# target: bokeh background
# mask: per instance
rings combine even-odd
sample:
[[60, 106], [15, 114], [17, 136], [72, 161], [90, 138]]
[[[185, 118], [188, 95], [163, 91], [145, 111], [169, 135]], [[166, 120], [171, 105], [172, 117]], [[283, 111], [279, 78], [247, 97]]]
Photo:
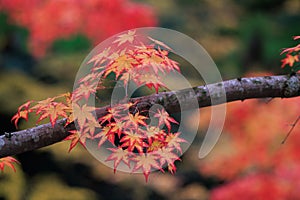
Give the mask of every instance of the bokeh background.
[[[256, 75], [289, 73], [290, 69], [280, 69], [281, 48], [295, 46], [292, 36], [300, 35], [300, 0], [225, 0], [221, 1], [197, 0], [166, 0], [162, 1], [150, 0], [61, 0], [57, 1], [43, 0], [0, 0], [0, 133], [16, 130], [10, 120], [21, 104], [30, 99], [39, 100], [66, 92], [71, 91], [76, 73], [82, 61], [95, 45], [112, 35], [128, 29], [147, 26], [157, 26], [173, 29], [186, 34], [199, 42], [208, 52], [216, 63], [224, 79]], [[205, 159], [198, 159], [198, 153], [209, 119], [209, 108], [201, 109], [201, 116], [199, 132], [191, 147], [182, 157], [182, 162], [177, 162], [178, 172], [174, 175], [158, 172], [150, 175], [150, 180], [146, 184], [142, 175], [120, 173], [113, 174], [113, 170], [101, 164], [79, 146], [67, 154], [69, 143], [63, 142], [31, 152], [15, 156], [21, 162], [15, 174], [10, 168], [0, 175], [0, 199], [115, 199], [132, 200], [169, 199], [182, 200], [217, 199], [299, 199], [300, 178], [300, 129], [297, 125], [292, 134], [285, 144], [281, 146], [281, 141], [300, 112], [300, 98], [285, 100], [251, 100], [228, 104], [227, 118], [222, 136], [211, 154]], [[33, 120], [20, 125], [21, 130], [35, 125]], [[191, 126], [196, 127], [193, 118], [198, 116], [191, 116]]]

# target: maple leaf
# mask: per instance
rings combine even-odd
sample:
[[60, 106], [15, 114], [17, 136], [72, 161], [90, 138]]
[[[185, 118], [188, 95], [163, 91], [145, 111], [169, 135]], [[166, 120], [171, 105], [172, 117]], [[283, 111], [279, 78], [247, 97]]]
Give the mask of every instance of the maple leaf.
[[121, 137], [123, 126], [124, 128], [125, 122], [119, 121], [119, 120], [116, 122], [110, 123], [111, 128], [111, 132], [113, 132], [117, 134], [119, 138]]
[[171, 134], [171, 133], [167, 135], [166, 139], [165, 140], [166, 144], [167, 142], [167, 147], [172, 149], [173, 148], [177, 150], [182, 154], [182, 150], [180, 146], [180, 143], [187, 143], [187, 141], [182, 138], [179, 137], [180, 133], [179, 132], [177, 133]]
[[51, 97], [53, 98], [48, 98], [44, 100], [38, 101], [36, 105], [31, 108], [34, 110], [36, 110], [36, 113], [40, 112], [45, 109], [47, 109], [48, 105], [49, 105], [57, 98], [55, 97]]
[[149, 141], [149, 147], [147, 148], [147, 152], [154, 152], [158, 150], [159, 149], [163, 148], [165, 146], [165, 142], [164, 142], [160, 140], [159, 140], [156, 139], [152, 141], [152, 139], [150, 143]]
[[119, 119], [120, 117], [120, 113], [119, 115], [120, 109], [119, 111], [118, 105], [111, 107], [107, 109], [107, 111], [108, 113], [100, 118], [98, 119], [101, 125], [102, 124], [106, 122], [111, 123], [111, 121], [115, 118]]
[[300, 39], [300, 36], [294, 36], [293, 39], [295, 40]]
[[169, 46], [162, 42], [151, 37], [147, 37], [156, 44], [163, 47], [169, 51], [173, 51], [172, 50]]
[[145, 136], [150, 138], [151, 137], [157, 137], [155, 136], [159, 135], [163, 134], [163, 129], [162, 131], [159, 127], [153, 126], [147, 126], [146, 130], [144, 131], [145, 135]]
[[[146, 130], [143, 130], [143, 132], [146, 138], [148, 138], [148, 144], [151, 146], [148, 149], [148, 151], [150, 151], [156, 148], [158, 147], [156, 146], [163, 146], [164, 144], [163, 142], [165, 138], [163, 137], [167, 134], [165, 132], [158, 127], [154, 126], [147, 126]], [[151, 144], [153, 143], [153, 139], [156, 143], [155, 144]]]
[[52, 126], [53, 128], [59, 116], [65, 117], [65, 118], [67, 117], [67, 113], [66, 112], [69, 108], [69, 107], [62, 103], [52, 102], [51, 104], [46, 107], [43, 108], [43, 109], [36, 112], [36, 113], [41, 115], [40, 116], [37, 122], [39, 122], [44, 119], [48, 117], [49, 117]]
[[95, 81], [87, 81], [82, 83], [81, 83], [79, 87], [74, 90], [73, 95], [73, 101], [75, 101], [79, 100], [84, 97], [87, 101], [91, 95], [96, 93], [96, 89], [98, 85], [99, 84]]
[[121, 161], [124, 162], [130, 169], [130, 157], [132, 154], [132, 153], [125, 149], [125, 150], [120, 147], [116, 148], [109, 148], [107, 149], [113, 152], [107, 157], [106, 161], [114, 161], [114, 173], [115, 173], [117, 168]]
[[85, 134], [78, 132], [80, 131], [74, 130], [70, 130], [69, 133], [72, 133], [64, 139], [65, 141], [70, 140], [71, 140], [71, 142], [68, 152], [69, 152], [79, 143], [85, 148], [86, 148], [85, 144], [86, 138], [91, 138]]
[[299, 56], [297, 55], [293, 56], [289, 54], [288, 54], [285, 56], [287, 57], [281, 60], [282, 64], [281, 66], [282, 68], [286, 65], [288, 64], [291, 68], [294, 64], [294, 62], [298, 62], [299, 60]]
[[171, 148], [162, 148], [158, 149], [158, 150], [154, 152], [159, 155], [159, 157], [160, 165], [163, 166], [166, 164], [171, 167], [171, 171], [169, 172], [174, 173], [176, 170], [176, 165], [175, 167], [174, 163], [176, 160], [180, 160], [180, 158], [174, 153], [173, 153]]
[[157, 109], [157, 113], [153, 115], [155, 116], [153, 117], [157, 117], [159, 119], [159, 123], [158, 126], [160, 126], [164, 124], [167, 126], [169, 132], [170, 132], [171, 126], [170, 122], [172, 123], [179, 124], [174, 118], [170, 117], [168, 113], [163, 109], [159, 110], [161, 109]]
[[161, 87], [166, 87], [162, 81], [160, 80], [160, 76], [157, 75], [148, 71], [149, 72], [145, 71], [144, 72], [145, 68], [144, 67], [144, 70], [139, 70], [141, 71], [139, 73], [132, 77], [132, 80], [138, 85], [143, 85], [145, 84], [150, 90], [153, 87], [155, 90], [157, 94], [159, 89]]
[[297, 46], [289, 48], [285, 48], [280, 54], [281, 55], [285, 53], [290, 53], [300, 51], [300, 44], [297, 45]]
[[89, 133], [90, 136], [93, 137], [95, 132], [96, 128], [101, 128], [100, 123], [95, 120], [86, 120], [88, 121], [84, 124], [84, 128], [85, 132]]
[[27, 121], [28, 121], [28, 114], [33, 111], [29, 109], [29, 107], [32, 101], [28, 101], [22, 105], [18, 108], [18, 112], [11, 118], [11, 121], [14, 122], [16, 128], [18, 128], [18, 121], [23, 118], [24, 119]]
[[[98, 143], [98, 148], [100, 148], [104, 142], [108, 140], [109, 141], [113, 144], [114, 144], [114, 136], [112, 139], [112, 135], [110, 131], [111, 129], [111, 127], [107, 126], [103, 127], [102, 127], [101, 131], [97, 134], [94, 137], [93, 135], [93, 139], [97, 139], [100, 138], [99, 142]], [[110, 135], [110, 139], [109, 137]]]
[[123, 55], [121, 55], [114, 60], [111, 64], [107, 66], [105, 70], [104, 77], [105, 77], [112, 72], [115, 73], [116, 77], [116, 79], [124, 72], [128, 71], [136, 65], [140, 64], [139, 63], [134, 57], [133, 55], [125, 54]]
[[93, 73], [89, 73], [83, 77], [78, 80], [78, 83], [91, 82], [96, 80], [94, 79], [98, 79], [97, 78], [102, 76], [103, 72], [91, 72]]
[[112, 43], [118, 43], [118, 47], [119, 46], [122, 44], [127, 42], [132, 43], [134, 40], [135, 35], [136, 31], [134, 30], [129, 30], [128, 32], [118, 36], [117, 35], [118, 39], [117, 39]]
[[100, 65], [104, 63], [109, 56], [110, 52], [110, 48], [112, 47], [107, 47], [109, 48], [105, 48], [102, 52], [97, 54], [91, 58], [88, 62], [89, 65], [90, 63], [94, 62], [94, 66], [96, 66], [98, 64]]
[[122, 142], [121, 148], [122, 147], [129, 149], [127, 150], [132, 152], [135, 149], [137, 149], [138, 152], [142, 153], [144, 147], [147, 147], [147, 144], [143, 141], [144, 139], [144, 137], [139, 134], [134, 132], [131, 130], [128, 131], [124, 131], [125, 136], [122, 137], [120, 141], [121, 142]]
[[169, 165], [168, 163], [168, 170], [171, 174], [175, 174], [177, 169], [174, 163], [170, 163]]
[[139, 112], [137, 112], [134, 114], [129, 113], [129, 115], [124, 117], [124, 120], [128, 120], [125, 123], [125, 125], [129, 127], [132, 126], [136, 128], [138, 128], [139, 125], [147, 126], [146, 122], [144, 121], [149, 118], [146, 118], [148, 117], [139, 114]]
[[8, 156], [9, 157], [0, 158], [0, 169], [3, 173], [5, 166], [10, 167], [15, 173], [16, 171], [16, 170], [14, 166], [14, 163], [20, 164], [19, 161], [12, 157]]
[[141, 168], [143, 172], [146, 182], [148, 182], [148, 178], [151, 171], [151, 169], [156, 170], [158, 169], [159, 170], [163, 171], [160, 165], [157, 160], [158, 159], [158, 155], [151, 153], [143, 153], [139, 154], [135, 157], [131, 159], [136, 162], [135, 167], [134, 165], [133, 172], [134, 172]]
[[78, 124], [80, 128], [83, 128], [87, 120], [90, 121], [97, 121], [92, 113], [93, 112], [97, 109], [95, 107], [87, 106], [85, 103], [81, 108], [78, 104], [74, 103], [73, 106], [74, 120], [77, 120]]

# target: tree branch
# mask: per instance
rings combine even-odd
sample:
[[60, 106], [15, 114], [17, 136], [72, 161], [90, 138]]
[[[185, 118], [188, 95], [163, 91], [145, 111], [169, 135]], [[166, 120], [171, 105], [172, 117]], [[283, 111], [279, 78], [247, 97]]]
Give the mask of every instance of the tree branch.
[[[284, 75], [282, 76], [271, 76], [234, 79], [218, 83], [202, 86], [194, 87], [192, 93], [190, 88], [177, 91], [164, 92], [157, 94], [131, 99], [130, 102], [135, 102], [136, 109], [141, 110], [149, 109], [153, 104], [160, 104], [170, 113], [175, 113], [180, 111], [180, 106], [185, 105], [185, 109], [189, 109], [189, 105], [191, 105], [191, 99], [197, 98], [199, 108], [204, 107], [211, 106], [211, 96], [220, 104], [225, 102], [218, 101], [218, 88], [223, 86], [226, 92], [226, 102], [256, 98], [265, 98], [269, 97], [273, 98], [277, 97], [286, 98], [300, 96], [300, 75]], [[9, 156], [44, 147], [61, 141], [69, 135], [69, 130], [75, 129], [74, 122], [65, 127], [66, 119], [57, 120], [55, 127], [52, 127], [50, 123], [41, 125], [36, 127], [12, 133], [8, 133], [0, 136], [0, 158], [2, 157]], [[97, 110], [97, 116], [101, 117], [105, 115], [109, 106], [105, 106]]]

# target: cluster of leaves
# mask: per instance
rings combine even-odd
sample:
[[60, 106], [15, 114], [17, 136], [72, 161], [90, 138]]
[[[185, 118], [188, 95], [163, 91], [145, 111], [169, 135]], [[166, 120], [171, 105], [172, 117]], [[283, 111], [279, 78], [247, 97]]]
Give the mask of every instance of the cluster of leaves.
[[144, 5], [128, 0], [96, 0], [74, 1], [64, 0], [56, 1], [46, 0], [42, 1], [38, 0], [29, 0], [25, 1], [21, 0], [0, 0], [0, 11], [6, 12], [9, 16], [12, 22], [18, 25], [25, 27], [29, 30], [29, 40], [28, 42], [30, 51], [36, 56], [39, 57], [43, 56], [52, 43], [57, 39], [69, 37], [78, 34], [83, 34], [93, 41], [94, 45], [98, 43], [102, 40], [116, 33], [132, 28], [144, 26], [154, 26], [156, 23], [156, 18], [152, 9]]
[[[18, 123], [20, 119], [24, 119], [27, 121], [30, 113], [34, 113], [39, 116], [37, 123], [47, 118], [49, 118], [49, 119], [53, 127], [59, 117], [63, 117], [68, 118], [67, 123], [67, 124], [71, 122], [72, 122], [71, 115], [72, 111], [71, 102], [71, 95], [70, 93], [66, 93], [55, 97], [44, 99], [46, 100], [38, 101], [34, 101], [32, 100], [28, 101], [22, 105], [18, 108], [18, 112], [12, 117], [12, 119], [17, 129], [18, 127]], [[9, 156], [4, 158], [0, 158], [0, 171], [4, 171], [4, 166], [7, 166], [11, 168], [15, 171], [15, 169], [13, 163], [20, 163], [14, 158]]]
[[[300, 63], [299, 65], [300, 59], [300, 44], [299, 44], [294, 47], [284, 49], [281, 53], [281, 54], [285, 54], [285, 58], [281, 60], [282, 64], [281, 66], [282, 68], [288, 65], [291, 67], [293, 67], [293, 71], [298, 72], [300, 69]], [[296, 40], [300, 39], [300, 36], [294, 36], [294, 40]]]
[[[171, 48], [159, 41], [143, 34], [139, 34], [134, 30], [130, 30], [123, 34], [113, 37], [109, 47], [99, 52], [95, 52], [87, 61], [85, 65], [89, 66], [88, 73], [79, 78], [72, 94], [69, 93], [37, 102], [29, 101], [19, 107], [18, 111], [12, 118], [16, 126], [21, 118], [27, 120], [29, 113], [34, 113], [39, 116], [37, 123], [48, 117], [53, 127], [59, 118], [67, 118], [67, 124], [74, 121], [76, 125], [76, 130], [71, 130], [69, 136], [64, 140], [71, 140], [70, 151], [79, 143], [86, 147], [87, 140], [92, 141], [97, 143], [98, 147], [108, 149], [111, 153], [106, 159], [107, 162], [112, 161], [115, 172], [121, 163], [127, 165], [133, 172], [142, 171], [147, 181], [151, 171], [158, 170], [163, 172], [165, 167], [173, 174], [176, 170], [175, 161], [180, 160], [179, 156], [182, 154], [181, 143], [187, 142], [180, 137], [180, 133], [170, 131], [179, 123], [166, 112], [163, 108], [159, 108], [153, 111], [145, 110], [143, 111], [136, 108], [137, 102], [133, 103], [129, 101], [127, 87], [130, 82], [134, 83], [139, 87], [154, 88], [157, 94], [160, 88], [165, 88], [163, 81], [163, 77], [167, 75], [172, 71], [180, 71], [178, 63], [168, 57], [169, 52]], [[97, 94], [106, 88], [104, 82], [110, 75], [114, 75], [114, 81], [122, 83], [123, 87], [127, 92], [121, 101], [108, 108], [106, 115], [97, 119], [96, 112], [97, 108], [89, 103], [91, 99], [96, 99], [101, 103], [102, 99]]]
[[[18, 112], [12, 117], [12, 122], [13, 120], [16, 127], [17, 129], [18, 127], [18, 122], [20, 119], [24, 119], [27, 121], [30, 113], [36, 113], [36, 115], [39, 115], [37, 122], [38, 123], [43, 120], [47, 118], [49, 118], [50, 121], [53, 127], [59, 117], [63, 117], [67, 118], [72, 112], [71, 103], [71, 95], [70, 93], [66, 93], [55, 97], [48, 98], [44, 100], [40, 101], [34, 101], [32, 100], [28, 101], [22, 105], [18, 108]], [[69, 117], [68, 120], [67, 124], [71, 122], [71, 118]]]

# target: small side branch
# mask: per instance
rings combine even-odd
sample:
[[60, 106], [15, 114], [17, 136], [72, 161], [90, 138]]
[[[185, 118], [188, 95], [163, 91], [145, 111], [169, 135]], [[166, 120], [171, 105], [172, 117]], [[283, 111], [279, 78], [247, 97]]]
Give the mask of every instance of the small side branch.
[[292, 125], [291, 123], [291, 127], [289, 131], [286, 136], [282, 142], [282, 144], [284, 144], [289, 136], [290, 136], [291, 132], [293, 131], [295, 127], [298, 123], [300, 119], [300, 116], [298, 116], [298, 117]]

